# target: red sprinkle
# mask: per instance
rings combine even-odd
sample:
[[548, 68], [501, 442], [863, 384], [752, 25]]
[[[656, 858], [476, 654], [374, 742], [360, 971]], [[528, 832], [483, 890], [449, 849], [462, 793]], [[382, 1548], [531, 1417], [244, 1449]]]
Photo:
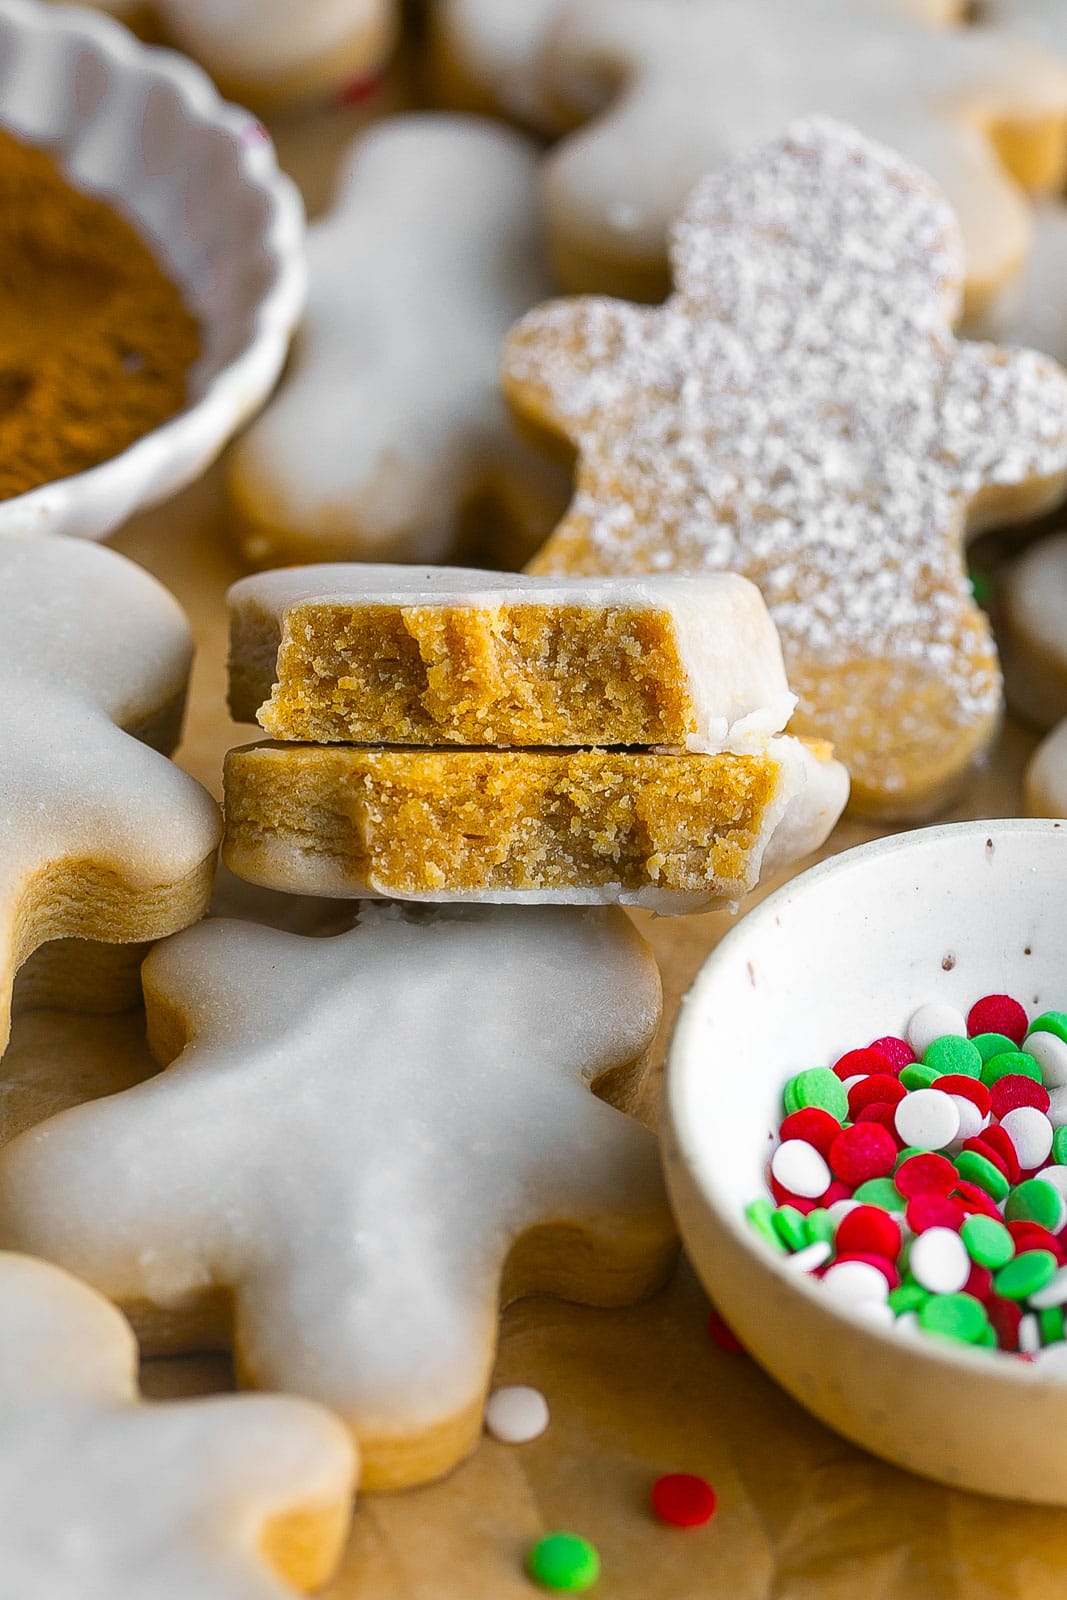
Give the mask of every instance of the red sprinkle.
[[998, 1154], [1006, 1167], [1006, 1175], [1010, 1184], [1014, 1186], [1020, 1181], [1021, 1171], [1014, 1146], [1008, 1134], [997, 1124], [991, 1124], [977, 1136], [983, 1143]]
[[902, 1146], [895, 1127], [895, 1119], [896, 1105], [885, 1102], [876, 1102], [862, 1108], [854, 1120], [860, 1123], [877, 1123], [886, 1128], [893, 1138], [898, 1151]]
[[1044, 1113], [1050, 1109], [1050, 1096], [1044, 1086], [1025, 1074], [1007, 1074], [994, 1084], [991, 1093], [992, 1111], [999, 1120], [1012, 1110], [1021, 1107], [1034, 1107]]
[[768, 1172], [768, 1182], [777, 1205], [781, 1206], [786, 1205], [794, 1207], [805, 1216], [822, 1204], [824, 1197], [814, 1199], [798, 1196], [787, 1190], [776, 1178], [773, 1173]]
[[971, 1037], [984, 1033], [999, 1033], [1011, 1039], [1018, 1045], [1024, 1040], [1029, 1027], [1027, 1013], [1019, 1002], [1004, 994], [993, 994], [984, 997], [975, 1003], [968, 1014], [967, 1021], [968, 1030]]
[[790, 1114], [782, 1122], [779, 1132], [781, 1142], [796, 1139], [809, 1143], [826, 1159], [829, 1154], [829, 1149], [834, 1139], [841, 1131], [841, 1123], [823, 1108], [807, 1107]]
[[1009, 1351], [1017, 1351], [1019, 1329], [1022, 1319], [1022, 1311], [1017, 1303], [994, 1294], [986, 1303], [987, 1315], [997, 1335], [1000, 1348]]
[[982, 1136], [978, 1135], [964, 1141], [962, 1148], [982, 1156], [1001, 1172], [1003, 1176], [1008, 1177], [1008, 1169], [1007, 1164], [999, 1153], [992, 1145], [985, 1141]]
[[964, 1097], [971, 1101], [984, 1116], [989, 1114], [991, 1107], [991, 1096], [989, 1088], [978, 1079], [962, 1074], [944, 1074], [929, 1086], [943, 1092]]
[[887, 1068], [886, 1057], [871, 1049], [855, 1049], [845, 1053], [833, 1066], [834, 1073], [843, 1080], [856, 1075], [886, 1074]]
[[977, 1185], [965, 1180], [958, 1180], [955, 1193], [966, 1212], [985, 1215], [1003, 1223], [1003, 1217], [998, 1207], [989, 1194]]
[[860, 1204], [843, 1218], [835, 1235], [835, 1251], [870, 1255], [895, 1260], [899, 1254], [902, 1240], [900, 1227], [890, 1214], [878, 1207]]
[[855, 1120], [859, 1112], [867, 1106], [877, 1103], [895, 1105], [906, 1096], [907, 1091], [897, 1078], [884, 1073], [873, 1073], [851, 1088], [848, 1095], [849, 1110], [851, 1117]]
[[854, 1188], [869, 1179], [888, 1176], [892, 1173], [898, 1154], [898, 1144], [886, 1128], [876, 1122], [856, 1122], [850, 1127], [841, 1131], [830, 1148], [829, 1163], [834, 1175]]
[[1059, 1238], [1039, 1224], [1028, 1220], [1019, 1220], [1006, 1223], [1015, 1242], [1018, 1253], [1031, 1250], [1049, 1250], [1063, 1264], [1063, 1251]]
[[853, 1190], [851, 1186], [836, 1179], [821, 1198], [820, 1204], [823, 1208], [828, 1208], [838, 1201], [852, 1198]]
[[664, 1522], [679, 1528], [691, 1528], [705, 1525], [714, 1514], [717, 1503], [716, 1491], [703, 1479], [691, 1474], [675, 1473], [660, 1477], [652, 1487], [651, 1502], [656, 1515]]
[[885, 1036], [872, 1042], [869, 1049], [883, 1056], [897, 1073], [918, 1059], [908, 1041], [896, 1036]]
[[962, 1291], [984, 1302], [987, 1301], [993, 1290], [993, 1275], [989, 1269], [974, 1262]]
[[935, 1194], [921, 1193], [908, 1200], [905, 1214], [907, 1223], [912, 1232], [917, 1234], [934, 1227], [943, 1227], [958, 1232], [965, 1220], [965, 1209], [959, 1201], [950, 1197]]
[[900, 1274], [895, 1262], [879, 1254], [860, 1251], [839, 1252], [835, 1253], [834, 1264], [845, 1261], [859, 1261], [873, 1266], [885, 1276], [890, 1289], [900, 1287]]
[[707, 1329], [710, 1339], [720, 1348], [729, 1353], [739, 1354], [744, 1353], [744, 1347], [726, 1321], [717, 1310], [711, 1309], [708, 1318]]
[[893, 1179], [899, 1191], [908, 1199], [921, 1194], [948, 1195], [955, 1188], [958, 1176], [955, 1168], [947, 1158], [939, 1154], [926, 1152], [910, 1157], [902, 1163]]

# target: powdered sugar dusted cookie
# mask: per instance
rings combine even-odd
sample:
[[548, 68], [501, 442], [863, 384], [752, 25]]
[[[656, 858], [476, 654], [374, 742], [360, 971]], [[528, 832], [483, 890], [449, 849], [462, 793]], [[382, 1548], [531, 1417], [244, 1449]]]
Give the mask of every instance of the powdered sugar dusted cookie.
[[1034, 206], [1032, 248], [1025, 266], [980, 317], [970, 321], [965, 330], [970, 336], [1005, 344], [1031, 346], [1063, 363], [1067, 362], [1067, 203], [1058, 199], [1046, 199]]
[[[549, 25], [565, 10], [566, 0], [434, 0], [430, 14], [435, 67], [439, 85], [450, 103], [470, 110], [499, 112], [543, 131], [558, 132], [566, 120], [548, 96], [542, 77], [540, 57]], [[850, 0], [857, 10], [896, 14], [929, 24], [944, 25], [961, 19], [965, 0]], [[689, 0], [689, 4], [711, 9], [719, 0]], [[648, 10], [655, 14], [660, 0], [641, 0]], [[597, 107], [587, 100], [581, 110], [587, 114]], [[835, 48], [832, 39], [825, 42], [827, 51]]]
[[561, 301], [532, 312], [505, 346], [504, 381], [514, 404], [537, 423], [572, 440], [580, 454], [577, 491], [568, 515], [532, 567], [541, 574], [712, 568], [740, 571], [758, 583], [781, 633], [789, 681], [801, 703], [793, 729], [832, 740], [850, 772], [858, 806], [882, 815], [917, 815], [942, 802], [994, 733], [1000, 702], [1000, 676], [987, 622], [974, 604], [960, 558], [964, 530], [1032, 512], [1060, 497], [1067, 474], [1067, 375], [1044, 357], [954, 341], [950, 329], [960, 304], [960, 248], [950, 209], [925, 181], [893, 154], [832, 123], [805, 124], [697, 187], [674, 232], [675, 295], [660, 309], [600, 299]]
[[667, 225], [693, 183], [779, 131], [793, 118], [819, 112], [839, 117], [905, 154], [939, 183], [960, 218], [966, 246], [968, 305], [973, 312], [1020, 266], [1029, 238], [1028, 210], [1018, 184], [1038, 190], [1059, 185], [1067, 158], [1067, 65], [1023, 38], [976, 28], [933, 30], [848, 0], [733, 0], [656, 0], [572, 0], [551, 29], [544, 51], [545, 90], [579, 118], [601, 109], [606, 83], [618, 89], [608, 111], [560, 145], [547, 159], [545, 191], [554, 261], [568, 286], [656, 298], [665, 287]]
[[1027, 767], [1024, 782], [1025, 811], [1030, 817], [1067, 817], [1067, 719], [1064, 719], [1047, 737], [1038, 748]]
[[201, 787], [157, 752], [177, 743], [192, 649], [189, 627], [177, 603], [152, 577], [114, 552], [83, 541], [12, 535], [0, 540], [0, 1049], [7, 1041], [13, 974], [45, 942], [74, 937], [121, 945], [163, 937], [199, 917], [208, 902], [220, 829], [219, 809]]
[[661, 997], [655, 960], [622, 912], [455, 910], [447, 914], [367, 907], [353, 932], [311, 940], [248, 924], [212, 920], [156, 948], [144, 966], [150, 1044], [166, 1071], [134, 1089], [62, 1114], [10, 1144], [0, 1156], [0, 1229], [4, 1239], [69, 1266], [133, 1312], [151, 1347], [210, 1347], [231, 1332], [243, 1381], [320, 1399], [349, 1424], [362, 1446], [367, 1486], [398, 1486], [440, 1474], [476, 1445], [492, 1365], [500, 1300], [543, 1291], [597, 1304], [621, 1304], [646, 1294], [668, 1271], [675, 1247], [653, 1135], [589, 1092], [591, 1086], [620, 1104], [637, 1093], [641, 1061], [656, 1032]]
[[241, 551], [256, 567], [330, 558], [431, 560], [452, 555], [462, 540], [482, 531], [490, 507], [494, 529], [507, 530], [525, 554], [546, 533], [565, 498], [565, 477], [516, 436], [495, 380], [500, 342], [511, 321], [548, 291], [539, 234], [536, 150], [501, 126], [463, 117], [409, 115], [382, 122], [356, 145], [340, 183], [334, 212], [310, 231], [310, 306], [287, 383], [233, 452], [230, 485]]
[[1009, 703], [1018, 714], [1045, 730], [1067, 717], [1067, 632], [1063, 623], [1067, 606], [1067, 533], [1037, 542], [1004, 572], [1002, 591], [1002, 634]]
[[398, 0], [283, 0], [89, 0], [94, 5], [133, 25], [149, 14], [157, 17], [168, 40], [203, 63], [229, 95], [263, 106], [285, 105], [327, 98], [352, 81], [372, 76], [387, 60], [399, 33]]
[[5, 1594], [27, 1600], [276, 1600], [326, 1581], [341, 1557], [357, 1464], [345, 1429], [322, 1409], [305, 1401], [279, 1397], [228, 1397], [146, 1405], [137, 1392], [137, 1346], [126, 1320], [98, 1293], [54, 1266], [19, 1255], [0, 1255], [0, 1567]]
[[230, 705], [236, 720], [257, 721], [276, 739], [332, 743], [494, 746], [668, 746], [716, 752], [731, 738], [780, 732], [794, 709], [774, 625], [756, 586], [732, 574], [547, 579], [460, 569], [347, 564], [282, 569], [242, 580], [231, 589]]

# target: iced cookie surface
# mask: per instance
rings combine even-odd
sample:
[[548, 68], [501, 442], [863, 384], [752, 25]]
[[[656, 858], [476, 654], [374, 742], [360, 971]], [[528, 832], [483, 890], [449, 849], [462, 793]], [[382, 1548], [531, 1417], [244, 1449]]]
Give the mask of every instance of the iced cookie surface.
[[242, 878], [276, 889], [312, 894], [507, 903], [630, 904], [678, 914], [738, 901], [768, 871], [821, 845], [844, 808], [849, 786], [841, 765], [813, 753], [797, 740], [780, 736], [748, 752], [687, 755], [600, 749], [574, 751], [372, 750], [350, 746], [263, 744], [229, 752], [226, 764], [226, 864]]
[[634, 1102], [660, 1015], [659, 973], [650, 951], [621, 911], [364, 908], [357, 928], [338, 937], [310, 939], [244, 923], [212, 920], [156, 948], [144, 969], [150, 1045], [165, 1071], [134, 1089], [56, 1116], [0, 1153], [2, 1235], [70, 1267], [132, 1311], [149, 1348], [207, 1348], [232, 1341], [242, 1382], [319, 1399], [347, 1422], [360, 1443], [367, 1487], [401, 1486], [443, 1473], [476, 1445], [494, 1354], [500, 1302], [545, 1292], [593, 1304], [623, 1305], [656, 1287], [673, 1265], [675, 1242], [654, 1136], [614, 1107]]
[[950, 328], [960, 308], [961, 251], [952, 213], [927, 181], [890, 152], [833, 123], [816, 120], [697, 187], [674, 232], [675, 295], [657, 309], [598, 298], [564, 299], [532, 312], [513, 330], [504, 352], [504, 382], [512, 402], [536, 424], [571, 441], [580, 452], [576, 494], [561, 526], [530, 566], [540, 574], [726, 569], [758, 583], [782, 638], [787, 674], [801, 704], [793, 730], [832, 741], [851, 774], [856, 805], [877, 815], [919, 816], [945, 801], [993, 736], [1000, 710], [1000, 675], [987, 620], [974, 603], [961, 556], [967, 531], [1032, 514], [1058, 501], [1067, 481], [1067, 374], [1044, 356], [955, 341]]
[[662, 745], [714, 751], [744, 729], [778, 732], [796, 704], [786, 682], [779, 641], [757, 588], [732, 574], [562, 580], [444, 568], [330, 565], [275, 571], [240, 581], [231, 591], [230, 701], [237, 720], [257, 720], [274, 739], [385, 744], [503, 746]]
[[1067, 600], [1067, 534], [1060, 534], [1038, 541], [1005, 571], [1002, 594], [1003, 634], [1009, 698], [1013, 711], [1045, 730], [1067, 716], [1067, 631], [1063, 625]]
[[218, 807], [202, 788], [159, 753], [177, 742], [192, 651], [189, 625], [174, 599], [147, 573], [105, 547], [76, 540], [10, 535], [0, 539], [0, 950], [0, 1047], [7, 1041], [13, 973], [46, 941], [75, 938], [125, 944], [159, 938], [197, 919], [208, 903], [220, 830]]
[[143, 1403], [137, 1388], [137, 1346], [126, 1320], [101, 1295], [60, 1269], [29, 1257], [0, 1254], [0, 1573], [5, 1594], [24, 1600], [268, 1600], [281, 1600], [326, 1581], [341, 1557], [357, 1468], [347, 1431], [321, 1408], [303, 1401], [278, 1397], [225, 1397], [169, 1403]]

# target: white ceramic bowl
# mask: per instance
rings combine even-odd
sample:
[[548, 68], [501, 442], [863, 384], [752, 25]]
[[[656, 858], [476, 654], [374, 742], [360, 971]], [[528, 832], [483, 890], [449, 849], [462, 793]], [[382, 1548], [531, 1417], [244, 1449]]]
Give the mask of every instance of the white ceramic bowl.
[[79, 187], [110, 200], [151, 240], [201, 322], [203, 353], [192, 373], [188, 408], [117, 456], [92, 469], [0, 503], [0, 532], [38, 530], [100, 539], [137, 511], [164, 498], [198, 477], [274, 388], [304, 301], [303, 209], [295, 188], [278, 170], [272, 146], [251, 114], [223, 102], [202, 70], [174, 52], [146, 47], [115, 21], [84, 9], [38, 5], [32, 0], [0, 0], [0, 124], [28, 143], [48, 148]]
[[744, 1218], [744, 1206], [761, 1193], [784, 1081], [799, 1069], [831, 1063], [846, 1048], [901, 1029], [921, 1002], [940, 998], [964, 1010], [987, 991], [1013, 992], [1030, 1011], [1067, 1007], [1067, 822], [1012, 820], [937, 827], [891, 837], [835, 857], [798, 877], [744, 918], [711, 955], [686, 999], [670, 1050], [663, 1137], [669, 1187], [687, 1248], [710, 1295], [752, 1354], [800, 1402], [847, 1437], [902, 1466], [954, 1486], [1013, 1498], [1067, 1505], [1067, 1385], [1016, 1359], [927, 1337], [894, 1335], [837, 1309], [817, 1280], [796, 1277], [757, 1239]]

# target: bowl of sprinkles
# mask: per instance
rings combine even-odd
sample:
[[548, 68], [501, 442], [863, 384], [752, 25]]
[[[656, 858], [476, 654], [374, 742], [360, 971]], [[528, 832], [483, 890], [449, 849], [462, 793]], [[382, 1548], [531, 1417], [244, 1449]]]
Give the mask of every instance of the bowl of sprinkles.
[[144, 46], [116, 21], [85, 10], [0, 0], [0, 368], [0, 532], [41, 530], [98, 538], [200, 475], [269, 393], [279, 375], [304, 298], [303, 213], [295, 188], [279, 173], [270, 140], [249, 113], [224, 103], [202, 70], [175, 53]]
[[746, 1349], [808, 1409], [849, 1438], [904, 1467], [960, 1488], [1043, 1503], [1067, 1504], [1067, 1009], [1067, 823], [1011, 819], [922, 829], [851, 850], [801, 875], [743, 919], [708, 958], [683, 1006], [670, 1052], [663, 1132], [668, 1182], [687, 1248], [716, 1306]]

